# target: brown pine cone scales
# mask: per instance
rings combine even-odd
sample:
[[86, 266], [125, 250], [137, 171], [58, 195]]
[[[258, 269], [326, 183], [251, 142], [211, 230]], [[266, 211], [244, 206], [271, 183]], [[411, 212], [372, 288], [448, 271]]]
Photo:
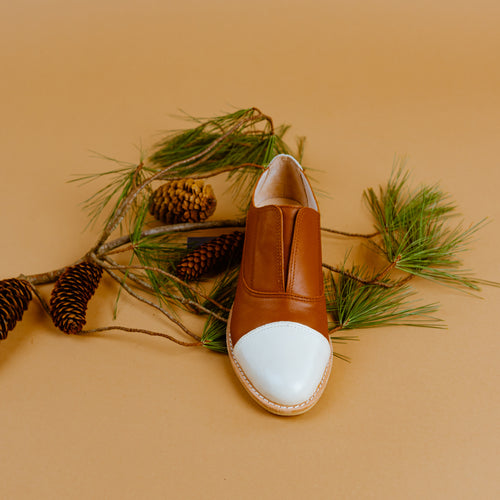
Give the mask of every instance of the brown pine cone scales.
[[69, 334], [75, 334], [80, 333], [86, 321], [86, 313], [88, 302], [95, 292], [100, 281], [103, 271], [101, 267], [91, 262], [83, 262], [74, 266], [70, 267], [60, 276], [51, 293], [50, 306], [51, 313], [54, 324], [62, 331]]
[[0, 339], [5, 339], [9, 331], [13, 329], [18, 321], [20, 321], [32, 298], [32, 292], [30, 286], [26, 281], [14, 278], [0, 280]]
[[201, 222], [205, 220], [214, 213], [216, 206], [216, 199], [212, 187], [204, 184], [202, 180], [188, 179], [167, 182], [155, 190], [151, 197], [150, 208], [150, 213], [157, 219], [167, 224], [173, 224], [189, 222]]
[[215, 238], [202, 245], [186, 255], [179, 263], [176, 268], [176, 275], [180, 278], [186, 281], [197, 280], [205, 274], [209, 272], [215, 271], [226, 266], [230, 261], [235, 262], [240, 260], [243, 247], [244, 237], [244, 233], [240, 231], [235, 231]]

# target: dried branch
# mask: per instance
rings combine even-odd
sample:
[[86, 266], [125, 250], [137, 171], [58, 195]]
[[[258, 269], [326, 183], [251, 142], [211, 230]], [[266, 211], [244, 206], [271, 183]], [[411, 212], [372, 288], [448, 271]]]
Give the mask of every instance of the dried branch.
[[96, 333], [106, 331], [119, 330], [128, 332], [132, 332], [143, 333], [152, 336], [159, 336], [167, 339], [179, 345], [187, 347], [192, 347], [205, 345], [203, 341], [195, 342], [186, 342], [178, 339], [170, 335], [160, 332], [137, 328], [132, 328], [121, 326], [115, 325], [117, 326], [102, 327], [93, 329], [83, 330], [80, 332], [81, 334]]
[[49, 316], [50, 317], [52, 317], [51, 313], [50, 308], [46, 301], [34, 284], [26, 277], [26, 276], [22, 275], [20, 277], [28, 282], [33, 292], [39, 301], [41, 305], [44, 310]]
[[[156, 236], [164, 234], [180, 232], [187, 232], [199, 230], [232, 227], [244, 227], [246, 222], [244, 218], [240, 219], [231, 219], [208, 221], [193, 223], [186, 223], [158, 226], [141, 232], [140, 239], [152, 236]], [[105, 255], [109, 255], [114, 249], [131, 242], [131, 235], [128, 234], [111, 241], [102, 245], [98, 250], [93, 252], [99, 257]]]
[[84, 261], [86, 257], [83, 257], [75, 262], [69, 266], [66, 266], [60, 268], [52, 271], [30, 275], [25, 275], [23, 274], [20, 276], [34, 286], [46, 284], [55, 282], [66, 270], [70, 266], [78, 264]]
[[[148, 270], [157, 273], [161, 274], [184, 286], [189, 289], [202, 298], [210, 302], [220, 309], [228, 313], [231, 310], [224, 306], [201, 292], [196, 288], [173, 274], [166, 271], [157, 267], [150, 266], [134, 265], [121, 265], [111, 260], [113, 268], [123, 270], [131, 269], [142, 270]], [[218, 317], [219, 320], [224, 318]]]
[[328, 232], [336, 234], [343, 236], [357, 238], [361, 238], [370, 239], [379, 235], [381, 233], [377, 232], [367, 234], [359, 233], [352, 233], [333, 229], [324, 227], [321, 227], [321, 231]]
[[103, 267], [107, 273], [116, 281], [122, 286], [125, 291], [138, 300], [160, 311], [164, 315], [172, 322], [176, 325], [185, 333], [196, 340], [200, 341], [201, 337], [192, 332], [186, 327], [170, 313], [161, 307], [135, 292], [109, 268], [109, 266]]
[[372, 285], [379, 286], [383, 288], [391, 288], [399, 286], [404, 283], [408, 282], [408, 278], [401, 280], [392, 282], [388, 282], [380, 281], [377, 276], [373, 278], [369, 279], [365, 279], [350, 272], [344, 269], [339, 268], [326, 263], [321, 264], [324, 268], [336, 273], [343, 275], [365, 285]]
[[[228, 166], [224, 168], [203, 174], [194, 174], [189, 176], [189, 178], [194, 179], [203, 179], [208, 178], [225, 173], [234, 171], [242, 168], [246, 168], [251, 167], [263, 170], [267, 167], [253, 163], [243, 163], [243, 164], [232, 166]], [[185, 178], [181, 176], [169, 176], [168, 180], [171, 181], [181, 180]]]
[[[124, 274], [128, 269], [149, 270], [156, 273], [163, 274], [177, 282], [184, 285], [202, 298], [212, 303], [217, 307], [229, 313], [229, 309], [225, 307], [175, 276], [158, 268], [147, 266], [136, 266], [132, 265], [128, 266], [123, 266], [111, 261], [109, 267], [103, 261], [98, 261], [104, 268], [120, 270]], [[223, 317], [199, 303], [181, 296], [173, 296], [168, 299], [186, 305], [188, 305], [200, 312], [208, 314], [221, 321], [227, 323], [227, 319]], [[142, 286], [154, 294], [156, 291], [150, 284], [133, 273], [128, 273], [127, 278]], [[107, 261], [112, 260], [107, 258]]]

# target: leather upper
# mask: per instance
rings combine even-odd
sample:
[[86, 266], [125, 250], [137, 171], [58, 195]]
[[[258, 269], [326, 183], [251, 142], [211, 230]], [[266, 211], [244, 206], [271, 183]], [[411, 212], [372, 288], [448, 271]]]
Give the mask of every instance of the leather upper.
[[246, 333], [260, 326], [277, 321], [290, 321], [305, 325], [319, 332], [328, 339], [328, 326], [323, 286], [320, 229], [320, 215], [314, 208], [292, 205], [267, 205], [256, 207], [252, 200], [247, 217], [244, 249], [234, 305], [231, 316], [230, 330], [233, 346]]

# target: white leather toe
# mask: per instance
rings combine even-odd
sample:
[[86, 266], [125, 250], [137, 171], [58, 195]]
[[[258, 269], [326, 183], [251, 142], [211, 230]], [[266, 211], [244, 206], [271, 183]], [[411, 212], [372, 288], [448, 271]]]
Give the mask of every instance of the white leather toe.
[[244, 335], [234, 346], [233, 355], [248, 379], [256, 390], [273, 402], [288, 406], [300, 404], [312, 397], [320, 384], [330, 359], [331, 353], [331, 344], [324, 336], [315, 330], [299, 323], [284, 321], [280, 321], [261, 326]]

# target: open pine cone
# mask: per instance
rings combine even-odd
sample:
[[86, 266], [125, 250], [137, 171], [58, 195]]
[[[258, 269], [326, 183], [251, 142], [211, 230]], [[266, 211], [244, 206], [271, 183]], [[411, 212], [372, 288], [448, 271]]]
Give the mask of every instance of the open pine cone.
[[189, 178], [180, 180], [167, 182], [155, 190], [151, 197], [150, 210], [151, 214], [157, 219], [167, 224], [173, 224], [189, 222], [201, 222], [205, 220], [214, 213], [216, 206], [216, 199], [211, 185], [205, 185], [203, 181]]
[[69, 267], [59, 278], [54, 287], [51, 294], [50, 307], [52, 318], [55, 325], [64, 332], [70, 334], [75, 334], [80, 333], [86, 321], [86, 313], [88, 302], [95, 292], [101, 278], [103, 270], [100, 266], [90, 262], [82, 262], [82, 263]]
[[5, 339], [9, 331], [13, 329], [18, 321], [20, 321], [32, 298], [32, 294], [30, 286], [26, 281], [14, 278], [0, 280], [0, 339]]

